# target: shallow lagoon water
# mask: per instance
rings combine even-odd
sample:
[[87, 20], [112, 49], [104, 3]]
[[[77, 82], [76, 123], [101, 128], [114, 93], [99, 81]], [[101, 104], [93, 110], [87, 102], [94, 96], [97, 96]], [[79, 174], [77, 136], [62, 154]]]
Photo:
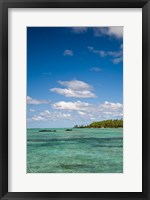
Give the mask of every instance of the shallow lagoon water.
[[27, 173], [123, 173], [123, 128], [106, 128], [102, 129], [90, 128], [75, 128], [70, 131], [65, 131], [66, 129], [62, 128], [60, 129], [49, 129], [52, 130], [56, 130], [56, 132], [39, 132], [40, 129], [27, 129]]

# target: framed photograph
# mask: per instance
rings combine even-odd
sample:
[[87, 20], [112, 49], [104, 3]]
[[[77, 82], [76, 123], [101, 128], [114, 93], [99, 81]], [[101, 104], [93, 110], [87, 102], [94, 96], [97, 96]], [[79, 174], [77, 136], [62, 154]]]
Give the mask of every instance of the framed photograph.
[[74, 0], [69, 1], [35, 0], [7, 0], [0, 1], [1, 15], [0, 21], [1, 33], [1, 66], [0, 70], [1, 80], [1, 113], [1, 130], [0, 134], [1, 150], [0, 160], [1, 172], [0, 176], [1, 184], [0, 199], [37, 199], [66, 198], [75, 199], [90, 198], [110, 199], [114, 198], [125, 199], [149, 199], [149, 165], [150, 159], [148, 118], [149, 120], [149, 69], [149, 19], [150, 5], [148, 0], [137, 0], [129, 2], [125, 0], [107, 1], [99, 0], [95, 1], [87, 0], [80, 1]]

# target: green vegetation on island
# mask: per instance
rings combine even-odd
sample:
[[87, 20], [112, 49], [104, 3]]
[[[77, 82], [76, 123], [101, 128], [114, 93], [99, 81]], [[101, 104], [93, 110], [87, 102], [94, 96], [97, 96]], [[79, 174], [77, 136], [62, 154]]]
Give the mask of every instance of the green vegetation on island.
[[122, 128], [123, 126], [123, 119], [116, 119], [114, 120], [106, 120], [95, 122], [90, 123], [92, 124], [86, 125], [75, 125], [74, 128]]

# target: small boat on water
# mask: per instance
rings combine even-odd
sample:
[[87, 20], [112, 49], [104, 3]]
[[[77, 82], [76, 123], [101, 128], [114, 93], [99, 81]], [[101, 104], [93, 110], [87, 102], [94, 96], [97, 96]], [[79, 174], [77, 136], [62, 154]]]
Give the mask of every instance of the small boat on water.
[[67, 129], [64, 131], [72, 131], [72, 129]]
[[56, 132], [56, 130], [48, 130], [42, 129], [44, 130], [39, 130], [39, 132]]

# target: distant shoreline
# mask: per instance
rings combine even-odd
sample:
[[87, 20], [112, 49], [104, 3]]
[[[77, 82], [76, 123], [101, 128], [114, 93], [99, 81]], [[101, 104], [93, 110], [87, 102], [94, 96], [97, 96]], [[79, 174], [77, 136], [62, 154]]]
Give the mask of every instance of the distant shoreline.
[[[100, 128], [95, 128], [97, 127], [89, 128], [85, 127], [84, 129], [117, 129], [123, 129], [123, 127], [114, 127]], [[34, 127], [36, 128], [26, 128], [29, 129], [68, 129], [67, 127], [65, 128], [64, 127], [62, 128], [58, 127], [60, 128], [40, 128]], [[69, 128], [70, 129], [83, 129], [79, 127], [80, 128], [76, 128], [72, 127], [74, 128]]]
[[74, 128], [123, 128], [123, 119], [114, 119], [116, 120], [109, 119], [111, 120], [106, 120], [94, 122], [90, 123], [92, 124], [86, 125], [75, 125]]
[[37, 127], [33, 128], [26, 128], [29, 129], [44, 129], [42, 130], [47, 129], [70, 129], [68, 130], [76, 128], [78, 129], [81, 128], [92, 128], [90, 129], [98, 128], [102, 129], [109, 128], [123, 128], [123, 119], [113, 119], [115, 120], [109, 119], [111, 120], [106, 120], [93, 122], [88, 125], [76, 125], [73, 127], [61, 127], [57, 128], [55, 127], [51, 128], [45, 127], [46, 128], [42, 127], [36, 128]]
[[[114, 128], [112, 129], [116, 128], [114, 129], [122, 128], [124, 127], [84, 127], [85, 130], [86, 128], [89, 129], [109, 129]], [[82, 127], [78, 127], [80, 128], [75, 128], [78, 129], [82, 129]], [[74, 130], [74, 127], [73, 128]]]

